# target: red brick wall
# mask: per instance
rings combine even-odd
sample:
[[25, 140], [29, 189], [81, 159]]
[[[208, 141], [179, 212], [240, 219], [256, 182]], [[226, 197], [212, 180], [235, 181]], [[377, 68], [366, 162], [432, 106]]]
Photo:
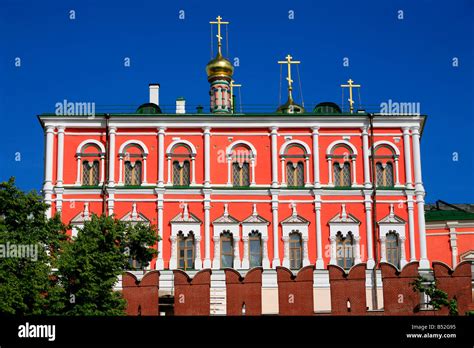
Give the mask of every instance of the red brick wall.
[[[331, 300], [331, 311], [333, 315], [365, 315], [367, 312], [365, 283], [365, 276], [366, 264], [362, 263], [351, 268], [348, 274], [341, 267], [334, 265], [328, 265], [328, 268], [330, 280]], [[350, 311], [348, 311], [347, 304], [348, 299], [350, 302]]]
[[193, 279], [192, 279], [184, 272], [180, 270], [174, 270], [174, 284], [175, 288], [174, 311], [174, 315], [210, 315], [210, 282], [211, 270], [207, 269], [197, 272]]
[[382, 271], [383, 291], [384, 314], [389, 315], [413, 315], [420, 302], [420, 295], [418, 292], [414, 292], [411, 284], [419, 275], [418, 271], [419, 263], [417, 262], [411, 262], [406, 265], [400, 272], [391, 263], [380, 263], [381, 273]]
[[[470, 262], [466, 261], [457, 265], [457, 267], [453, 270], [447, 265], [441, 262], [433, 262], [433, 266], [434, 274], [438, 288], [448, 293], [448, 300], [455, 298], [457, 299], [459, 315], [464, 315], [466, 311], [468, 311], [470, 306], [472, 306], [471, 273], [471, 266]], [[444, 315], [450, 314], [447, 307], [443, 307], [438, 313]]]
[[306, 266], [300, 270], [296, 276], [293, 276], [292, 272], [286, 268], [282, 267], [277, 267], [278, 292], [279, 294], [279, 315], [314, 315], [313, 302], [313, 274], [314, 266]]
[[127, 302], [126, 311], [127, 315], [134, 316], [140, 315], [155, 316], [159, 315], [159, 292], [158, 294], [159, 286], [159, 277], [160, 273], [157, 271], [151, 271], [144, 276], [140, 282], [138, 282], [136, 277], [132, 274], [127, 272], [123, 274], [122, 283], [123, 290], [122, 292], [123, 296]]
[[262, 274], [263, 270], [260, 266], [259, 268], [254, 268], [249, 271], [243, 279], [237, 271], [230, 269], [225, 269], [226, 281], [227, 315], [242, 315], [242, 306], [245, 302], [245, 315], [261, 315], [262, 311], [262, 298], [261, 294], [262, 280]]

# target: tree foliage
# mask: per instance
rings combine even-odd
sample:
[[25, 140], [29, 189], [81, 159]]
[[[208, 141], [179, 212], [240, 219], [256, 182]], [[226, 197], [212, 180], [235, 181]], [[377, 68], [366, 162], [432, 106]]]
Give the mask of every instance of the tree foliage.
[[429, 296], [429, 300], [428, 305], [432, 306], [434, 310], [440, 310], [443, 306], [448, 307], [450, 315], [458, 315], [457, 301], [454, 299], [449, 300], [448, 295], [446, 292], [438, 288], [435, 282], [430, 281], [421, 276], [420, 276], [412, 283], [413, 291], [423, 293]]

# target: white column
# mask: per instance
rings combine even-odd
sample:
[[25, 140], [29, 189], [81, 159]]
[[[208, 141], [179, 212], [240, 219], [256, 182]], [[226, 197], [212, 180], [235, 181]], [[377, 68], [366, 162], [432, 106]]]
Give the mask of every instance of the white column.
[[211, 182], [210, 179], [210, 133], [210, 127], [206, 127], [202, 130], [204, 130], [204, 168], [205, 172], [204, 181], [204, 185], [205, 187], [209, 187]]
[[123, 154], [120, 153], [119, 156], [119, 178], [118, 183], [119, 185], [123, 184], [123, 165], [124, 167], [123, 160]]
[[305, 163], [306, 167], [305, 172], [306, 180], [305, 184], [306, 186], [310, 186], [311, 185], [310, 182], [309, 161], [309, 157], [305, 157]]
[[176, 269], [177, 267], [177, 236], [173, 236], [173, 235], [170, 237], [171, 241], [171, 254], [169, 264], [169, 268], [172, 269]]
[[146, 156], [144, 153], [143, 158], [143, 165], [144, 171], [143, 176], [143, 180], [142, 184], [147, 184], [147, 165]]
[[62, 188], [63, 184], [63, 179], [64, 157], [64, 135], [65, 127], [63, 126], [58, 126], [58, 144], [57, 165], [57, 186]]
[[320, 195], [316, 195], [314, 205], [315, 203], [315, 211], [316, 233], [316, 249], [317, 253], [316, 262], [316, 269], [325, 269], [323, 257], [322, 240], [321, 217], [321, 197]]
[[161, 238], [161, 239], [158, 243], [158, 252], [157, 259], [155, 267], [158, 270], [163, 270], [164, 268], [163, 253], [163, 227], [164, 223], [163, 218], [163, 211], [164, 205], [163, 194], [159, 192], [158, 196], [157, 205], [158, 217], [157, 215], [158, 221], [158, 234]]
[[352, 162], [352, 172], [353, 176], [352, 181], [352, 185], [356, 185], [357, 184], [356, 175], [356, 157], [357, 156], [353, 155], [351, 160]]
[[286, 186], [286, 173], [285, 162], [285, 158], [281, 158], [281, 186]]
[[458, 250], [457, 245], [457, 239], [456, 228], [448, 223], [448, 226], [450, 230], [450, 243], [452, 255], [452, 268], [454, 269], [457, 265]]
[[330, 248], [331, 252], [329, 264], [335, 265], [337, 264], [336, 253], [337, 253], [336, 246], [336, 236], [330, 236]]
[[168, 155], [167, 160], [167, 184], [170, 185], [172, 184], [172, 180], [171, 167], [171, 155]]
[[362, 129], [363, 151], [363, 156], [364, 178], [364, 187], [366, 188], [370, 188], [371, 186], [370, 179], [369, 158], [368, 134], [367, 127], [363, 127]]
[[278, 196], [276, 195], [272, 195], [272, 218], [273, 244], [273, 257], [272, 268], [277, 268], [275, 267], [280, 266], [279, 249], [279, 238], [278, 227], [279, 223], [278, 212]]
[[386, 255], [386, 236], [384, 235], [380, 237], [381, 253], [381, 258], [380, 262], [387, 262]]
[[304, 236], [302, 237], [303, 247], [303, 255], [302, 266], [304, 267], [309, 265], [310, 264], [309, 260], [308, 251], [308, 236]]
[[416, 256], [415, 239], [415, 232], [414, 211], [414, 207], [413, 196], [409, 195], [407, 196], [408, 218], [409, 235], [410, 243], [410, 262], [415, 261], [417, 260]]
[[277, 138], [278, 134], [277, 132], [278, 128], [276, 127], [272, 127], [270, 128], [271, 132], [271, 153], [272, 159], [271, 163], [272, 173], [272, 186], [273, 188], [278, 187], [278, 157]]
[[232, 165], [232, 158], [230, 154], [228, 157], [227, 155], [227, 164], [228, 170], [227, 181], [227, 185], [230, 186], [232, 185], [231, 177], [232, 169], [231, 163]]
[[45, 157], [45, 172], [44, 189], [51, 190], [53, 187], [52, 183], [53, 163], [53, 156], [54, 134], [54, 126], [46, 126], [46, 145], [45, 152], [46, 150]]
[[234, 269], [242, 269], [240, 257], [239, 242], [239, 236], [237, 235], [238, 236], [233, 236], [234, 255], [233, 265]]
[[214, 245], [214, 255], [212, 263], [212, 269], [220, 269], [220, 238], [219, 236], [215, 236], [213, 237]]
[[[204, 225], [205, 249], [204, 262], [203, 267], [206, 268], [211, 268], [210, 249], [211, 240], [210, 239], [210, 198], [208, 194], [205, 194], [204, 207]], [[215, 254], [214, 257], [216, 256]]]
[[319, 170], [320, 172], [319, 163], [319, 127], [312, 127], [313, 152], [313, 166], [314, 186], [315, 188], [319, 188], [321, 187], [320, 182], [320, 177]]
[[80, 175], [81, 171], [81, 155], [79, 154], [77, 154], [77, 169], [76, 180], [75, 185], [77, 186], [81, 185], [81, 179]]
[[413, 187], [412, 179], [411, 160], [410, 138], [410, 134], [409, 127], [404, 127], [402, 128], [403, 132], [404, 152], [405, 165], [406, 185], [407, 189], [412, 189]]
[[242, 263], [241, 265], [242, 269], [247, 269], [250, 267], [249, 262], [249, 237], [248, 235], [244, 235], [242, 236], [243, 242], [243, 252]]
[[262, 267], [265, 269], [269, 269], [270, 267], [270, 263], [268, 255], [268, 236], [266, 236], [262, 238], [263, 250], [263, 254]]
[[333, 184], [332, 171], [332, 158], [330, 157], [327, 158], [328, 164], [328, 184], [331, 185]]
[[[54, 126], [47, 126], [46, 130], [45, 167], [45, 179], [43, 188], [44, 198], [44, 202], [49, 205], [51, 204], [52, 200], [53, 185], [52, 184], [53, 162], [53, 156], [54, 134]], [[49, 218], [52, 216], [51, 206], [46, 209], [46, 217]]]
[[255, 179], [255, 157], [254, 157], [250, 159], [251, 163], [251, 183], [249, 184], [254, 185], [256, 184]]
[[192, 156], [191, 159], [192, 174], [191, 181], [191, 185], [195, 185], [196, 181], [195, 180], [195, 156]]
[[424, 209], [424, 197], [425, 193], [422, 182], [421, 163], [420, 144], [420, 140], [419, 127], [412, 127], [413, 153], [414, 157], [415, 189], [416, 201], [417, 205], [419, 237], [420, 249], [420, 269], [430, 269], [430, 264], [427, 257], [426, 234], [425, 222]]
[[100, 158], [101, 165], [100, 184], [102, 185], [104, 183], [105, 179], [105, 154], [103, 153], [101, 153]]
[[116, 132], [117, 128], [115, 127], [110, 127], [109, 130], [109, 179], [108, 186], [110, 187], [114, 187], [115, 185], [115, 144]]
[[395, 184], [396, 186], [400, 185], [399, 174], [399, 169], [398, 156], [396, 155], [394, 159], [395, 165]]
[[195, 238], [195, 255], [194, 268], [197, 270], [203, 269], [202, 268], [201, 249], [200, 245], [201, 243], [201, 239], [200, 235], [197, 235]]
[[283, 239], [284, 247], [284, 255], [282, 267], [290, 268], [289, 255], [289, 236], [283, 236], [282, 239]]
[[158, 186], [163, 188], [164, 184], [164, 160], [165, 150], [164, 146], [165, 128], [163, 127], [159, 127], [158, 130]]
[[355, 244], [355, 258], [354, 263], [357, 264], [361, 263], [360, 248], [360, 236], [354, 236]]
[[405, 236], [402, 236], [399, 238], [400, 242], [400, 250], [401, 254], [400, 263], [400, 269], [401, 269], [407, 264], [406, 257], [406, 250], [405, 246], [406, 238]]
[[364, 203], [365, 201], [365, 214], [366, 220], [367, 242], [367, 269], [373, 269], [375, 265], [373, 250], [373, 245], [372, 214], [371, 212], [372, 208], [372, 201], [370, 195], [366, 193]]

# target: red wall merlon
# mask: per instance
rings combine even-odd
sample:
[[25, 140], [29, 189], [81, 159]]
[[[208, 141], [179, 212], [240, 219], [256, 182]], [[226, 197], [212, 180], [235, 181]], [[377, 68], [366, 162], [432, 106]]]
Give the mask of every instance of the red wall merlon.
[[295, 277], [290, 270], [284, 267], [276, 267], [278, 284], [279, 302], [279, 315], [314, 315], [313, 300], [313, 277], [314, 265], [303, 267]]
[[191, 278], [184, 272], [180, 270], [173, 270], [174, 278], [175, 293], [174, 302], [174, 314], [177, 315], [210, 316], [210, 287], [211, 269], [204, 269], [195, 274], [194, 278]]
[[159, 278], [160, 274], [159, 271], [151, 271], [144, 276], [139, 282], [133, 274], [128, 272], [124, 273], [122, 279], [122, 293], [124, 298], [127, 302], [126, 311], [127, 315], [135, 316], [139, 315], [148, 316], [155, 316], [159, 315]]
[[[366, 263], [361, 263], [351, 268], [347, 274], [344, 269], [336, 265], [328, 265], [329, 276], [330, 280], [331, 298], [331, 313], [334, 315], [363, 315], [367, 314], [366, 294], [366, 289], [365, 285], [366, 281]], [[350, 304], [350, 311], [348, 307], [348, 300]]]
[[233, 315], [238, 316], [242, 315], [242, 308], [245, 303], [245, 315], [262, 315], [262, 278], [263, 268], [258, 267], [250, 270], [245, 277], [241, 277], [240, 273], [232, 269], [225, 269], [226, 283], [227, 315]]

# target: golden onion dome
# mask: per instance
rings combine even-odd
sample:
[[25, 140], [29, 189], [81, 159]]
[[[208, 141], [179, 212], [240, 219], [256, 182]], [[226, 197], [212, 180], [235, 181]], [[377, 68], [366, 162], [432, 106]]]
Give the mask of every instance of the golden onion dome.
[[230, 78], [233, 74], [234, 69], [230, 61], [223, 57], [221, 53], [219, 52], [216, 57], [209, 62], [206, 67], [206, 71], [209, 79], [210, 78], [216, 76], [221, 76], [228, 77]]

